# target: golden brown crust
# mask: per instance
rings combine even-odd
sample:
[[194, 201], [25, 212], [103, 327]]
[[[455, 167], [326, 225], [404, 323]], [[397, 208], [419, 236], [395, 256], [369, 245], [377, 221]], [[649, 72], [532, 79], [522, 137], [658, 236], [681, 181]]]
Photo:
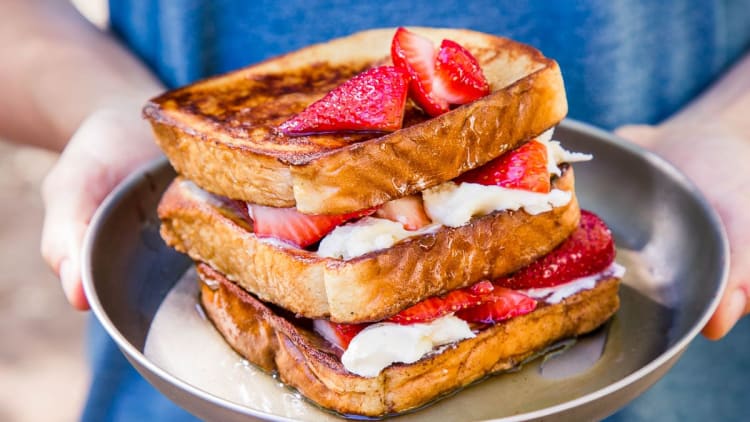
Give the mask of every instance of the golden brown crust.
[[305, 213], [341, 213], [362, 209], [436, 185], [484, 163], [558, 123], [568, 111], [561, 74], [557, 63], [530, 47], [507, 39], [465, 30], [417, 28], [418, 32], [439, 43], [444, 37], [456, 40], [474, 53], [490, 83], [492, 94], [430, 120], [412, 104], [408, 105], [404, 129], [385, 135], [328, 134], [297, 137], [285, 137], [275, 129], [279, 124], [334, 87], [366, 67], [389, 62], [389, 48], [394, 29], [368, 31], [306, 48], [229, 74], [206, 80], [165, 94], [150, 101], [143, 112], [152, 123], [158, 142], [177, 171], [206, 189], [224, 196], [272, 206], [295, 206]]
[[559, 304], [543, 306], [531, 313], [484, 329], [474, 338], [462, 341], [440, 353], [428, 356], [413, 364], [395, 364], [382, 371], [377, 377], [364, 378], [348, 372], [340, 362], [340, 352], [308, 329], [273, 313], [268, 307], [203, 263], [198, 266], [200, 276], [215, 281], [213, 289], [202, 283], [201, 300], [207, 315], [232, 348], [267, 371], [277, 371], [282, 380], [316, 403], [341, 413], [377, 416], [401, 412], [418, 407], [432, 400], [493, 373], [514, 367], [558, 340], [590, 332], [611, 317], [619, 307], [618, 279], [603, 280], [594, 288], [569, 297]]
[[[312, 252], [258, 239], [244, 222], [224, 211], [188, 182], [178, 178], [168, 189], [159, 204], [158, 213], [162, 221], [161, 234], [168, 244], [197, 261], [206, 262], [258, 297], [308, 318], [329, 318], [338, 322], [377, 321], [428, 297], [466, 286], [485, 278], [496, 278], [517, 270], [549, 252], [571, 234], [579, 222], [580, 212], [574, 195], [569, 205], [534, 216], [521, 212], [499, 212], [473, 219], [469, 224], [456, 228], [444, 227], [432, 233], [405, 240], [385, 250], [375, 251], [348, 261], [321, 257]], [[574, 175], [571, 167], [553, 184], [559, 189], [574, 192]]]

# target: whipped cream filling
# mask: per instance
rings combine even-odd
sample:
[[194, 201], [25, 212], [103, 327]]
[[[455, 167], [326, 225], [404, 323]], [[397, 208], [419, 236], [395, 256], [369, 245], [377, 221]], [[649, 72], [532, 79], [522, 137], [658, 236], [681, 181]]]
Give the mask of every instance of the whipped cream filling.
[[535, 288], [518, 291], [538, 300], [542, 300], [547, 303], [556, 304], [568, 297], [573, 295], [581, 291], [593, 289], [599, 281], [609, 278], [622, 278], [625, 273], [625, 268], [614, 261], [609, 267], [599, 273], [584, 277], [579, 278], [566, 283], [551, 287], [545, 288]]
[[[488, 186], [471, 183], [463, 183], [459, 184], [449, 181], [424, 191], [423, 196], [426, 213], [431, 218], [433, 222], [452, 227], [459, 227], [469, 222], [473, 217], [486, 215], [496, 211], [517, 210], [522, 209], [531, 216], [550, 211], [554, 208], [567, 205], [572, 197], [572, 193], [558, 189], [553, 189], [548, 193], [540, 193], [517, 189], [511, 189], [498, 186]], [[551, 175], [561, 176], [560, 164], [592, 160], [592, 155], [567, 151], [556, 141], [549, 140], [552, 132], [548, 131], [536, 138], [547, 148], [547, 168]]]
[[[344, 366], [348, 371], [364, 377], [375, 377], [385, 368], [394, 363], [414, 363], [432, 351], [439, 352], [438, 347], [476, 336], [467, 323], [451, 314], [428, 323], [405, 325], [386, 322], [371, 325], [359, 333], [352, 339], [348, 348], [343, 354], [341, 359]], [[568, 297], [585, 290], [593, 289], [599, 281], [613, 277], [622, 279], [626, 268], [614, 262], [602, 272], [573, 280], [567, 283], [547, 288], [537, 288], [518, 291], [538, 300], [551, 304], [556, 304]]]
[[435, 223], [452, 227], [459, 227], [465, 225], [474, 217], [486, 215], [496, 211], [518, 210], [522, 209], [529, 214], [534, 215], [550, 211], [554, 208], [567, 205], [572, 197], [572, 193], [558, 189], [553, 189], [548, 193], [540, 193], [523, 190], [469, 183], [446, 182], [433, 188], [428, 189], [423, 192], [424, 205], [427, 214]]
[[475, 336], [468, 323], [452, 315], [448, 315], [430, 322], [407, 325], [386, 322], [370, 325], [355, 336], [342, 356], [341, 360], [345, 368], [350, 372], [365, 377], [375, 377], [385, 368], [394, 363], [414, 363], [437, 347]]
[[[373, 251], [386, 249], [405, 239], [435, 232], [443, 226], [457, 227], [467, 224], [473, 217], [482, 216], [497, 211], [522, 209], [533, 216], [567, 204], [572, 199], [572, 193], [556, 189], [544, 194], [521, 190], [467, 183], [446, 182], [423, 192], [425, 211], [434, 223], [417, 230], [411, 231], [404, 229], [401, 223], [374, 217], [366, 217], [354, 222], [339, 226], [321, 240], [317, 254], [323, 257], [335, 258], [349, 260]], [[556, 141], [551, 140], [553, 128], [535, 138], [546, 146], [548, 153], [548, 168], [551, 175], [561, 175], [560, 164], [591, 160], [591, 155], [567, 151]], [[227, 207], [220, 198], [200, 188], [190, 181], [183, 181], [189, 191], [200, 200], [218, 207]], [[275, 246], [296, 248], [296, 246], [276, 238], [259, 238], [264, 242]]]
[[[572, 193], [558, 189], [554, 189], [544, 194], [518, 189], [514, 189], [470, 183], [457, 183], [449, 181], [422, 192], [426, 213], [434, 223], [417, 231], [406, 231], [401, 224], [389, 220], [369, 217], [338, 227], [322, 239], [317, 253], [321, 256], [348, 260], [376, 250], [385, 249], [407, 238], [433, 232], [443, 226], [458, 227], [465, 225], [474, 217], [486, 215], [496, 211], [517, 210], [522, 209], [529, 214], [534, 215], [550, 211], [554, 208], [567, 205], [572, 197]], [[567, 151], [556, 141], [551, 140], [552, 128], [541, 135], [536, 139], [547, 147], [548, 166], [551, 175], [561, 175], [560, 164], [591, 160], [591, 155]]]
[[219, 196], [204, 190], [191, 181], [186, 179], [182, 179], [180, 183], [186, 190], [198, 200], [217, 208], [225, 208], [225, 204]]
[[590, 161], [594, 156], [590, 154], [569, 151], [562, 147], [559, 141], [551, 140], [544, 140], [536, 139], [546, 147], [548, 156], [547, 167], [549, 173], [557, 176], [561, 176], [560, 164], [565, 163], [570, 163]]
[[405, 238], [433, 232], [440, 228], [440, 225], [432, 224], [415, 231], [405, 230], [401, 222], [396, 222], [386, 219], [367, 216], [355, 222], [339, 226], [321, 240], [317, 253], [321, 256], [339, 258], [347, 260], [377, 250], [388, 248]]

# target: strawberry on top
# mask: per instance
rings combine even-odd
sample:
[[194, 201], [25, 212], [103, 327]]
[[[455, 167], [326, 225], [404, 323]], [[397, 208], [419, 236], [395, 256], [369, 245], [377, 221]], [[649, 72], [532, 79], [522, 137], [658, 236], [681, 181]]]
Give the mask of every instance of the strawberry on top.
[[465, 104], [489, 94], [489, 85], [475, 57], [461, 45], [451, 40], [445, 39], [441, 44], [436, 60], [435, 71], [435, 93], [445, 99], [451, 104]]
[[393, 66], [380, 66], [366, 70], [335, 88], [319, 100], [311, 104], [301, 112], [280, 125], [279, 130], [286, 135], [301, 135], [324, 132], [353, 131], [380, 131], [389, 132], [399, 130], [402, 126], [408, 89], [408, 76], [400, 69]]
[[435, 78], [435, 72], [437, 53], [433, 44], [430, 40], [400, 27], [394, 36], [391, 47], [391, 57], [395, 66], [406, 71], [409, 76], [409, 93], [416, 103], [428, 114], [432, 116], [437, 116], [449, 110], [449, 103], [445, 98], [435, 95], [433, 85]]
[[461, 105], [475, 100], [489, 94], [489, 85], [476, 59], [468, 50], [452, 40], [443, 40], [438, 51], [431, 41], [400, 26], [394, 36], [391, 47], [391, 57], [395, 66], [406, 71], [409, 76], [409, 93], [416, 103], [429, 115], [436, 116], [448, 111], [451, 105]]
[[407, 94], [430, 116], [436, 116], [448, 111], [451, 105], [465, 104], [489, 94], [489, 85], [477, 61], [468, 50], [452, 40], [443, 40], [438, 51], [430, 40], [400, 27], [396, 32], [392, 41], [391, 56], [394, 66], [379, 66], [366, 70], [335, 88], [323, 97], [280, 125], [278, 130], [285, 135], [296, 136], [328, 132], [361, 131], [391, 132], [402, 128]]

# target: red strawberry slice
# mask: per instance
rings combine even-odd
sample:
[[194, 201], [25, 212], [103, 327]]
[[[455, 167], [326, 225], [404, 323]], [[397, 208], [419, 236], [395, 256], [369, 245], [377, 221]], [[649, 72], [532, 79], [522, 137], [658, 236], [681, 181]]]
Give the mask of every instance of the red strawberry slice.
[[472, 293], [467, 289], [457, 289], [443, 296], [437, 296], [426, 299], [402, 311], [388, 319], [388, 321], [406, 325], [416, 323], [428, 322], [457, 311], [480, 304], [481, 300], [480, 296]]
[[432, 297], [422, 301], [406, 309], [390, 318], [388, 321], [406, 325], [416, 323], [428, 322], [452, 313], [460, 318], [470, 322], [478, 322], [489, 323], [499, 321], [528, 313], [535, 309], [536, 301], [519, 292], [496, 286], [492, 283], [485, 280], [466, 288], [455, 290], [445, 295]]
[[321, 336], [332, 344], [343, 350], [346, 350], [352, 339], [361, 331], [370, 324], [344, 324], [334, 323], [328, 320], [314, 320], [314, 328]]
[[391, 50], [392, 61], [396, 67], [405, 70], [410, 77], [409, 86], [409, 93], [418, 105], [430, 116], [437, 116], [449, 110], [449, 103], [444, 99], [433, 94], [433, 84], [435, 77], [436, 52], [433, 42], [426, 38], [400, 27], [396, 32], [392, 41]]
[[375, 212], [375, 216], [403, 224], [405, 230], [416, 230], [431, 223], [431, 221], [426, 214], [421, 196], [417, 195], [413, 195], [386, 202]]
[[295, 208], [277, 208], [248, 203], [248, 212], [253, 221], [254, 233], [260, 237], [270, 237], [280, 239], [303, 248], [315, 243], [339, 225], [349, 220], [371, 214], [376, 210], [369, 209], [347, 214], [335, 215], [310, 215], [301, 213]]
[[494, 185], [514, 189], [521, 189], [541, 193], [548, 193], [551, 187], [550, 176], [547, 167], [547, 148], [541, 143], [533, 140], [512, 151], [508, 152], [478, 168], [469, 171], [454, 179], [460, 183], [474, 183], [486, 185]]
[[496, 288], [491, 282], [484, 280], [466, 288], [454, 290], [445, 295], [432, 297], [424, 300], [404, 310], [390, 318], [389, 321], [401, 324], [410, 324], [415, 323], [428, 322], [454, 312], [481, 304], [483, 295], [490, 293]]
[[442, 41], [440, 49], [437, 55], [435, 74], [436, 78], [433, 88], [436, 95], [452, 104], [463, 104], [473, 101], [490, 93], [489, 85], [475, 57], [467, 50], [459, 44], [447, 39]]
[[575, 279], [599, 273], [608, 267], [613, 261], [615, 257], [615, 247], [611, 232], [604, 222], [596, 215], [588, 211], [582, 210], [579, 227], [559, 246], [549, 254], [510, 276], [493, 281], [498, 286], [502, 286], [514, 289], [524, 289], [550, 287], [569, 282]]
[[301, 112], [280, 125], [281, 132], [288, 135], [303, 135], [312, 133], [346, 131], [394, 131], [400, 129], [403, 122], [405, 103], [408, 91], [408, 75], [400, 69], [393, 66], [381, 66], [366, 70], [335, 88], [321, 99], [311, 104]]
[[473, 285], [468, 287], [467, 289], [471, 294], [478, 295], [482, 295], [487, 294], [493, 291], [495, 287], [491, 282], [487, 280], [483, 280]]
[[473, 322], [490, 324], [526, 314], [534, 310], [537, 305], [537, 301], [519, 292], [509, 289], [496, 286], [492, 291], [482, 296], [482, 302], [480, 305], [464, 309], [457, 312], [456, 316], [468, 322]]

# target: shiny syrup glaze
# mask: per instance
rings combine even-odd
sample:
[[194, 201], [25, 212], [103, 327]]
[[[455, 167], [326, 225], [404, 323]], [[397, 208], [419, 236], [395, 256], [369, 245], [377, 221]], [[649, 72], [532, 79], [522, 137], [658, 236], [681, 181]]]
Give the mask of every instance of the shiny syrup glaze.
[[[356, 65], [334, 65], [322, 62], [299, 69], [292, 69], [277, 73], [256, 74], [240, 71], [225, 76], [226, 82], [217, 83], [217, 79], [211, 79], [169, 92], [150, 101], [143, 112], [149, 119], [177, 127], [186, 132], [195, 132], [205, 137], [214, 133], [228, 135], [232, 140], [232, 147], [249, 149], [271, 155], [291, 163], [302, 162], [311, 157], [354, 143], [383, 136], [384, 132], [352, 132], [328, 133], [300, 136], [286, 136], [278, 131], [279, 125], [342, 83], [369, 67], [384, 64], [386, 60]], [[404, 120], [404, 128], [430, 119], [411, 101], [407, 101]]]
[[[526, 365], [539, 358], [549, 355], [553, 361], [568, 355], [573, 360], [580, 359], [579, 353], [574, 346], [577, 340], [567, 339], [553, 344], [525, 359], [513, 368], [488, 374], [464, 387], [447, 392], [416, 408], [399, 413], [392, 413], [378, 417], [365, 417], [360, 415], [342, 414], [322, 407], [304, 397], [295, 389], [280, 382], [276, 374], [266, 372], [240, 356], [229, 347], [207, 319], [197, 301], [199, 281], [195, 271], [191, 269], [176, 283], [158, 309], [150, 327], [144, 349], [147, 358], [169, 373], [218, 397], [250, 408], [296, 419], [311, 419], [336, 421], [338, 417], [362, 420], [378, 420], [394, 416], [410, 414], [426, 408], [471, 386], [478, 384], [498, 374], [518, 372]], [[608, 324], [590, 336], [595, 341], [599, 341], [602, 335], [607, 336]], [[321, 339], [318, 346], [333, 354], [337, 353], [334, 347], [324, 345], [325, 341]], [[558, 378], [561, 372], [559, 368], [552, 368], [551, 378]], [[559, 365], [559, 362], [548, 362], [541, 365]], [[445, 346], [434, 352], [442, 351], [451, 346]], [[577, 364], [576, 373], [582, 369]], [[202, 344], [197, 349], [194, 344]], [[545, 370], [539, 366], [540, 373]]]

